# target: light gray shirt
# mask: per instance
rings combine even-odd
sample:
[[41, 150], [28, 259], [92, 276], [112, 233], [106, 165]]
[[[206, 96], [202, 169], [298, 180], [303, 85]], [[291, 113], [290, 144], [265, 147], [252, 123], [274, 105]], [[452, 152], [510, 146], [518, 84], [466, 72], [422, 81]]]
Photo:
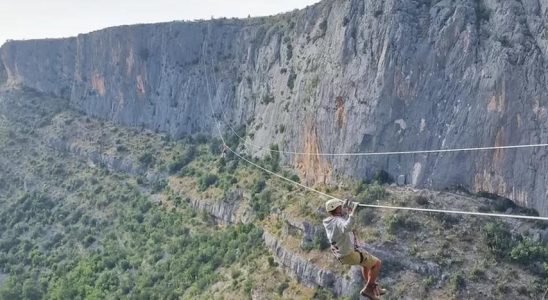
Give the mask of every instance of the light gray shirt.
[[345, 220], [344, 218], [337, 216], [331, 216], [323, 220], [323, 224], [325, 228], [327, 236], [331, 244], [335, 254], [337, 258], [341, 258], [349, 254], [351, 254], [354, 249], [354, 245], [352, 241], [351, 233], [354, 227], [354, 219], [353, 215], [349, 215], [348, 219]]

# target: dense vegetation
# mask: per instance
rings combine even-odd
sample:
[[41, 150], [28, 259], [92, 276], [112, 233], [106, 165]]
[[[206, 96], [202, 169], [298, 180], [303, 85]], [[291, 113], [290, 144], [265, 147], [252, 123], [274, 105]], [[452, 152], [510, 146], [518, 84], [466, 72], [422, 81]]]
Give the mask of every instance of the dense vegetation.
[[[261, 253], [261, 229], [252, 225], [239, 225], [220, 230], [205, 231], [198, 225], [209, 222], [206, 216], [194, 215], [183, 201], [181, 209], [175, 213], [153, 203], [139, 192], [137, 186], [125, 179], [110, 185], [100, 180], [96, 185], [83, 186], [79, 189], [83, 195], [93, 194], [98, 201], [86, 202], [86, 209], [77, 203], [68, 203], [41, 193], [23, 193], [0, 212], [0, 272], [10, 275], [0, 290], [0, 299], [38, 299], [43, 296], [56, 299], [97, 298], [130, 296], [140, 298], [156, 298], [171, 299], [198, 294], [207, 286], [215, 282], [218, 275], [216, 271], [219, 267], [227, 267], [247, 260], [249, 256]], [[116, 180], [111, 176], [106, 176], [104, 180]], [[108, 217], [98, 216], [108, 212]]]
[[[165, 179], [110, 171], [103, 163], [91, 164], [85, 159], [43, 144], [45, 134], [68, 139], [70, 132], [54, 132], [56, 124], [69, 131], [76, 121], [70, 116], [55, 120], [56, 115], [64, 104], [44, 106], [31, 97], [31, 101], [17, 101], [9, 104], [18, 111], [0, 120], [0, 164], [4, 167], [0, 174], [0, 299], [103, 299], [107, 298], [168, 299], [203, 297], [205, 290], [214, 283], [228, 279], [219, 269], [232, 270], [233, 289], [251, 292], [251, 282], [243, 278], [238, 278], [237, 274], [259, 259], [265, 258], [261, 228], [254, 225], [237, 225], [224, 228], [216, 226], [210, 216], [194, 212], [184, 196], [170, 190]], [[176, 143], [146, 135], [134, 134], [132, 130], [96, 127], [101, 142], [93, 146], [115, 149], [125, 157], [133, 157], [137, 166], [156, 172], [177, 173], [187, 166], [199, 153], [208, 160], [208, 148], [203, 138], [189, 139]], [[227, 185], [232, 179], [199, 170], [194, 175], [199, 182], [198, 190], [205, 190], [216, 185]], [[159, 154], [161, 147], [172, 147], [166, 158]], [[82, 119], [83, 126], [94, 126], [94, 120]], [[158, 201], [152, 194], [161, 195], [166, 201]], [[130, 144], [136, 143], [145, 143], [136, 147]]]

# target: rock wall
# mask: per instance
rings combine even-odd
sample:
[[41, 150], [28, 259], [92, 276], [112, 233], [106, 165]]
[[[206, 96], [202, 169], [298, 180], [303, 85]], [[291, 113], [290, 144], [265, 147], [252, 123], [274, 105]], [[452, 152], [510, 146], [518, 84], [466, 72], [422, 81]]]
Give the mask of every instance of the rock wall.
[[331, 291], [335, 297], [339, 297], [344, 296], [349, 297], [354, 296], [356, 291], [359, 291], [363, 282], [359, 268], [353, 268], [349, 273], [350, 276], [341, 277], [328, 270], [323, 269], [303, 258], [284, 248], [283, 244], [272, 235], [265, 231], [263, 235], [263, 238], [268, 249], [273, 252], [277, 261], [284, 267], [289, 269], [291, 275], [295, 277], [300, 282], [306, 286], [313, 287], [322, 287]]
[[74, 79], [75, 57], [75, 38], [61, 39], [33, 40], [19, 42], [15, 41], [8, 42], [2, 46], [0, 53], [0, 57], [6, 70], [7, 76], [7, 83], [12, 86], [18, 85], [22, 85], [30, 87], [42, 92], [66, 98], [70, 97], [72, 85]]
[[[543, 143], [548, 142], [548, 67], [548, 0], [379, 1], [367, 0], [326, 0], [306, 9], [272, 17], [237, 20], [216, 20], [187, 23], [183, 22], [115, 27], [64, 40], [16, 41], [6, 43], [0, 50], [10, 83], [26, 85], [42, 91], [68, 97], [73, 107], [88, 114], [123, 124], [167, 132], [174, 136], [199, 133], [215, 135], [214, 115], [220, 118], [227, 137], [233, 134], [226, 124], [236, 128], [247, 126], [247, 151], [254, 155], [265, 155], [255, 147], [277, 144], [280, 149], [299, 152], [375, 152]], [[339, 181], [346, 177], [365, 178], [382, 169], [393, 175], [405, 174], [409, 184], [429, 188], [463, 187], [473, 191], [484, 191], [501, 195], [548, 216], [548, 151], [544, 148], [529, 149], [369, 157], [352, 156], [282, 155], [283, 162], [296, 167], [307, 184]]]
[[0, 85], [4, 85], [7, 81], [7, 76], [6, 69], [3, 64], [4, 63], [0, 62]]
[[190, 204], [195, 210], [205, 212], [213, 217], [218, 221], [225, 224], [233, 224], [242, 223], [246, 224], [253, 220], [253, 216], [242, 207], [243, 197], [243, 192], [237, 189], [236, 191], [229, 193], [226, 198], [221, 201], [209, 202], [198, 199], [191, 199]]

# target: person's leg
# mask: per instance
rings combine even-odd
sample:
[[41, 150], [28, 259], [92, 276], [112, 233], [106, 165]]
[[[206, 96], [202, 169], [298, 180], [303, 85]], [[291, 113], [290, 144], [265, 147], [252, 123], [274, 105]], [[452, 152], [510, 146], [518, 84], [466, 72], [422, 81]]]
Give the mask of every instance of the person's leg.
[[387, 292], [383, 289], [378, 288], [377, 284], [377, 280], [379, 276], [381, 268], [381, 262], [379, 259], [363, 250], [362, 254], [364, 258], [361, 264], [363, 268], [362, 269], [362, 273], [366, 281], [366, 285], [361, 292], [362, 294], [371, 298], [371, 294], [372, 295], [377, 297]]
[[[348, 265], [358, 265], [362, 267], [362, 273], [364, 280], [364, 288], [360, 291], [362, 295], [369, 297], [372, 300], [377, 300], [379, 299], [374, 291], [374, 289], [370, 289], [366, 291], [368, 285], [367, 284], [371, 276], [370, 266], [367, 265], [367, 258], [370, 256], [367, 254], [360, 255], [359, 252], [353, 252], [346, 256], [341, 258], [341, 263]], [[364, 256], [362, 260], [362, 255]]]
[[371, 268], [369, 272], [368, 285], [371, 284], [376, 284], [378, 276], [379, 276], [381, 267], [381, 262], [382, 261], [378, 260], [376, 262]]
[[365, 285], [367, 286], [368, 282], [369, 284], [370, 276], [370, 271], [367, 267], [363, 266], [362, 267], [362, 274], [364, 281]]

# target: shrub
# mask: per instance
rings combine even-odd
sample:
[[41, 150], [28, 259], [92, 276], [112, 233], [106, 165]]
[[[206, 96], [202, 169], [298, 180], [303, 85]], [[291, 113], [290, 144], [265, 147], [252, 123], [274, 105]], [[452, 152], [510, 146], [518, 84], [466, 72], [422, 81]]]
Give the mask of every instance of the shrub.
[[539, 242], [535, 242], [530, 238], [524, 238], [514, 247], [510, 250], [510, 257], [515, 261], [519, 262], [523, 264], [530, 264], [536, 262], [548, 261], [548, 246], [543, 245]]
[[118, 145], [116, 148], [117, 152], [126, 152], [128, 151], [127, 147], [126, 147], [123, 145]]
[[354, 187], [353, 191], [355, 195], [359, 194], [364, 191], [367, 187], [367, 182], [363, 181], [358, 182], [358, 184]]
[[318, 249], [319, 250], [324, 250], [330, 247], [330, 244], [328, 239], [324, 231], [319, 230], [317, 231], [316, 231], [313, 242], [314, 248]]
[[158, 193], [165, 189], [165, 188], [167, 185], [167, 180], [163, 179], [164, 180], [158, 180], [154, 181], [152, 188], [152, 192], [154, 193]]
[[321, 287], [314, 289], [314, 294], [312, 299], [318, 300], [322, 300], [333, 299], [334, 297], [332, 293], [331, 293], [327, 290]]
[[90, 235], [89, 235], [84, 239], [84, 243], [85, 247], [88, 247], [95, 242], [95, 237], [94, 237]]
[[477, 281], [478, 280], [485, 278], [485, 270], [477, 266], [476, 266], [472, 269], [471, 273], [471, 277], [472, 279]]
[[187, 149], [178, 157], [171, 163], [168, 165], [168, 169], [170, 174], [174, 174], [178, 172], [184, 167], [188, 165], [194, 158], [196, 154], [196, 146], [192, 145]]
[[322, 30], [324, 33], [327, 29], [327, 20], [323, 20], [320, 24], [319, 26], [320, 30]]
[[153, 165], [155, 161], [155, 159], [152, 153], [148, 152], [145, 153], [138, 157], [138, 159], [142, 166], [145, 167], [149, 167]]
[[347, 26], [350, 21], [349, 17], [347, 16], [346, 15], [343, 19], [343, 23], [342, 26], [345, 27]]
[[300, 183], [300, 178], [297, 174], [293, 174], [288, 178], [296, 182]]
[[363, 208], [359, 210], [358, 211], [357, 218], [358, 222], [364, 225], [368, 225], [373, 223], [376, 217], [376, 215], [374, 209], [367, 208]]
[[376, 172], [375, 173], [373, 177], [373, 181], [377, 182], [379, 184], [390, 184], [394, 182], [394, 180], [392, 176], [387, 172], [384, 170], [380, 170]]
[[275, 97], [269, 94], [265, 94], [267, 95], [264, 95], [261, 101], [261, 104], [268, 105], [269, 103], [273, 103], [275, 98], [273, 98]]
[[202, 192], [206, 190], [211, 186], [217, 183], [218, 179], [218, 176], [214, 174], [207, 174], [200, 177], [198, 183], [198, 189], [201, 193]]
[[461, 273], [455, 273], [451, 276], [450, 280], [453, 290], [457, 292], [458, 291], [465, 287], [466, 283], [464, 277]]
[[279, 265], [273, 260], [275, 259], [271, 256], [269, 256], [268, 259], [268, 263], [270, 267], [276, 267]]
[[252, 193], [255, 194], [262, 192], [266, 186], [266, 184], [265, 180], [261, 178], [255, 183], [252, 189]]
[[238, 278], [243, 273], [239, 270], [232, 270], [231, 273], [231, 277], [234, 279]]
[[481, 230], [483, 241], [491, 252], [493, 254], [498, 258], [503, 258], [507, 257], [508, 253], [512, 246], [513, 242], [512, 236], [507, 227], [505, 223], [499, 222], [489, 222]]
[[288, 43], [286, 47], [287, 47], [287, 60], [291, 60], [293, 55], [293, 47], [291, 43]]
[[271, 171], [275, 172], [279, 170], [280, 162], [280, 153], [277, 151], [279, 150], [278, 145], [271, 145], [270, 148], [270, 155], [265, 158], [265, 162], [268, 166]]
[[376, 183], [375, 183], [371, 185], [360, 184], [356, 189], [357, 190], [361, 190], [361, 192], [356, 196], [356, 200], [359, 202], [364, 203], [372, 203], [373, 201], [382, 199], [388, 195], [385, 188], [380, 185]]
[[385, 220], [385, 224], [387, 227], [387, 231], [392, 234], [396, 234], [398, 230], [403, 229], [407, 230], [408, 231], [414, 231], [418, 229], [420, 225], [420, 224], [413, 220], [408, 219], [408, 216], [404, 214], [398, 214], [396, 213], [391, 215], [386, 219]]
[[425, 289], [427, 289], [431, 287], [435, 284], [436, 280], [435, 277], [431, 276], [429, 276], [424, 279], [423, 280], [423, 284], [425, 287]]
[[419, 205], [423, 206], [428, 205], [429, 201], [428, 202], [428, 197], [427, 197], [423, 195], [419, 195], [415, 197], [415, 202]]
[[264, 219], [270, 212], [271, 204], [271, 199], [272, 193], [268, 190], [263, 190], [262, 192], [258, 194], [254, 194], [252, 197], [251, 202], [252, 209], [256, 212], [257, 216], [260, 220]]
[[238, 166], [239, 160], [230, 160], [227, 164], [226, 168], [226, 172], [233, 174], [236, 170]]
[[288, 282], [284, 282], [280, 284], [277, 289], [277, 292], [279, 296], [282, 296], [284, 292], [289, 286]]
[[440, 222], [442, 226], [446, 229], [448, 229], [459, 223], [461, 219], [461, 217], [456, 215], [441, 213], [433, 213], [432, 216]]
[[297, 77], [297, 75], [294, 71], [293, 68], [290, 72], [287, 83], [288, 88], [291, 90], [295, 89], [294, 88], [295, 81]]
[[374, 12], [374, 17], [376, 18], [380, 17], [383, 13], [383, 10], [381, 9], [379, 9]]
[[209, 150], [211, 154], [216, 155], [220, 155], [221, 153], [222, 145], [222, 141], [216, 138], [212, 140], [209, 145]]
[[197, 134], [193, 139], [193, 141], [197, 144], [206, 144], [208, 141], [208, 137], [203, 134]]

